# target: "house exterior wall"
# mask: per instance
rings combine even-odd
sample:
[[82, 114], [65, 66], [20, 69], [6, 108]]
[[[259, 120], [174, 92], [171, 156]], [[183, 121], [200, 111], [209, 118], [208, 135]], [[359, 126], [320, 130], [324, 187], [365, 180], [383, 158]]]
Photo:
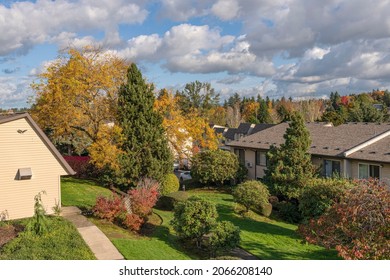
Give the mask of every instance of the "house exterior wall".
[[369, 164], [373, 165], [377, 165], [381, 166], [380, 169], [380, 179], [388, 183], [390, 183], [390, 164], [381, 164], [381, 163], [365, 161], [364, 161], [355, 160], [351, 161], [351, 168], [352, 178], [359, 178], [359, 163]]
[[[47, 193], [42, 195], [42, 202], [48, 214], [53, 213], [52, 207], [57, 203], [61, 204], [60, 181], [60, 175], [67, 175], [67, 173], [36, 132], [33, 127], [25, 118], [15, 120], [0, 124], [0, 213], [6, 211], [8, 215], [7, 219], [15, 219], [33, 216], [34, 210], [34, 198], [42, 189]], [[32, 172], [32, 178], [25, 180], [17, 180], [16, 176], [19, 168], [31, 168]], [[27, 130], [23, 133], [17, 133], [18, 130]]]
[[255, 174], [256, 170], [255, 159], [255, 151], [247, 149], [245, 151], [245, 163], [246, 167], [248, 170], [248, 178], [256, 178]]
[[[334, 158], [330, 157], [312, 156], [312, 163], [320, 169], [321, 175], [323, 171], [322, 168], [325, 160], [340, 161], [340, 175], [346, 178], [359, 179], [358, 171], [358, 167], [359, 163], [363, 163], [375, 165], [380, 165], [380, 179], [386, 182], [390, 185], [390, 164], [386, 164], [374, 162], [363, 161], [348, 159]], [[266, 166], [256, 165], [256, 153], [253, 149], [238, 148], [245, 150], [245, 160], [246, 166], [248, 170], [248, 179], [258, 179], [263, 178], [265, 174]], [[233, 147], [231, 150], [234, 151]], [[248, 164], [251, 166], [253, 167], [249, 167]]]

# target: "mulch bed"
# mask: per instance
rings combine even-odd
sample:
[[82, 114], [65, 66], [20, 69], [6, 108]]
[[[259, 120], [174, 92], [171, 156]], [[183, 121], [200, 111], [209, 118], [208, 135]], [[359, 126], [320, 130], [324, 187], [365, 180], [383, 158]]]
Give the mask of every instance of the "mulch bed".
[[18, 236], [18, 233], [24, 230], [24, 227], [20, 225], [5, 225], [0, 227], [0, 248], [5, 244], [7, 243]]

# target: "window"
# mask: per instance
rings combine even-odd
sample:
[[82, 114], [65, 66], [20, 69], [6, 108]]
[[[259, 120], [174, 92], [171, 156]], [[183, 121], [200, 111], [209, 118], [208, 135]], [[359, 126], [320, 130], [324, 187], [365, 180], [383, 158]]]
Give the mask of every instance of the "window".
[[265, 166], [267, 165], [267, 161], [266, 152], [258, 151], [256, 151], [256, 165]]
[[360, 162], [358, 169], [358, 175], [359, 179], [377, 178], [378, 180], [380, 177], [380, 167], [379, 165], [361, 164]]
[[328, 177], [339, 176], [341, 172], [340, 163], [340, 161], [328, 160], [324, 160], [324, 176], [328, 178]]
[[239, 162], [240, 163], [244, 165], [245, 165], [245, 151], [242, 149], [235, 149], [234, 152], [237, 155]]

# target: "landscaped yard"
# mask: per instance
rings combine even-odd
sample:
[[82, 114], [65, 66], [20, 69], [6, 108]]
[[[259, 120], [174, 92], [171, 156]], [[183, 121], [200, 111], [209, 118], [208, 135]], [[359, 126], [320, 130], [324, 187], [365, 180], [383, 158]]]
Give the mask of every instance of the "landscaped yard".
[[69, 177], [61, 178], [61, 182], [62, 206], [76, 206], [82, 209], [91, 208], [96, 202], [96, 198], [101, 195], [104, 196], [109, 196], [113, 193], [108, 189], [100, 186], [92, 180], [83, 180], [75, 178]]
[[[26, 231], [21, 231], [18, 236], [10, 241], [0, 248], [0, 260], [92, 260], [96, 258], [84, 241], [77, 231], [77, 230], [71, 223], [60, 217], [48, 217], [47, 220], [48, 231], [40, 236], [31, 233]], [[17, 223], [16, 228], [23, 229], [30, 219], [24, 219], [19, 221], [14, 221], [11, 223]], [[4, 229], [12, 227], [10, 222], [1, 222], [0, 226]]]
[[[294, 232], [298, 226], [263, 217], [253, 213], [248, 217], [242, 217], [234, 212], [235, 204], [230, 194], [201, 189], [189, 191], [215, 203], [221, 220], [229, 220], [241, 228], [241, 241], [240, 246], [260, 259], [338, 259], [336, 251], [330, 251], [318, 246], [302, 243], [302, 239]], [[126, 259], [199, 259], [207, 256], [198, 255], [188, 250], [178, 241], [172, 228], [169, 223], [173, 217], [173, 212], [167, 211], [155, 210], [149, 222], [155, 226], [146, 227], [144, 234], [139, 235], [129, 232], [109, 223], [93, 218], [91, 219], [110, 239]], [[87, 207], [92, 206], [97, 196], [103, 194], [109, 195], [109, 191], [90, 181], [74, 179], [64, 179], [62, 186], [63, 204]]]

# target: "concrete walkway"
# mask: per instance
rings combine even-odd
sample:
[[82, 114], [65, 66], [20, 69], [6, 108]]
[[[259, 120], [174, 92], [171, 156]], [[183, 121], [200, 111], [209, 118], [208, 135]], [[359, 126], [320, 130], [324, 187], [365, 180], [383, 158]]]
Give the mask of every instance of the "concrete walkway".
[[90, 222], [87, 218], [82, 215], [80, 209], [76, 207], [71, 206], [69, 207], [62, 207], [61, 216], [73, 223], [76, 227], [82, 237], [95, 255], [98, 260], [123, 260], [124, 258], [116, 248], [100, 229]]

